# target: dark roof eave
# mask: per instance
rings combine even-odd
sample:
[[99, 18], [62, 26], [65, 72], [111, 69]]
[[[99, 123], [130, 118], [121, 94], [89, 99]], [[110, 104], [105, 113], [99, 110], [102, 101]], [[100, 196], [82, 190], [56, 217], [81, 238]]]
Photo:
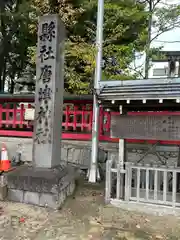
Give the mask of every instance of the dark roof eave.
[[152, 86], [156, 84], [156, 85], [169, 84], [180, 84], [180, 78], [156, 78], [151, 79], [147, 79], [129, 80], [115, 80], [101, 81], [100, 84], [100, 89], [114, 87], [120, 87], [124, 86], [128, 87], [135, 86], [143, 86], [152, 85]]
[[[16, 94], [2, 93], [4, 94], [0, 94], [0, 102], [30, 102], [34, 102], [34, 94]], [[93, 96], [91, 95], [65, 95], [64, 97], [64, 101], [68, 102], [69, 101], [83, 101], [92, 102], [93, 100]]]
[[180, 98], [180, 78], [169, 78], [167, 79], [152, 79], [142, 80], [114, 81], [112, 82], [108, 81], [107, 84], [103, 83], [103, 85], [101, 82], [101, 87], [99, 97], [99, 99], [110, 100], [136, 100], [149, 99], [153, 100], [154, 99], [175, 99]]
[[173, 100], [180, 99], [180, 94], [178, 95], [170, 96], [164, 95], [160, 95], [156, 94], [158, 95], [143, 95], [139, 96], [135, 95], [137, 96], [127, 95], [123, 96], [113, 95], [101, 95], [99, 98], [99, 100], [111, 100], [124, 101], [128, 100], [133, 101], [142, 100], [146, 99], [144, 100], [160, 100], [158, 99], [167, 100]]

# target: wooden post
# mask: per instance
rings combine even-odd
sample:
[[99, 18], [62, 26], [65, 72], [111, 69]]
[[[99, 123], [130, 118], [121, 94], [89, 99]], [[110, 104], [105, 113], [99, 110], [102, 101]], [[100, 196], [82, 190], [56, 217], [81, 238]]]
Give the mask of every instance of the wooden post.
[[119, 154], [117, 166], [117, 198], [124, 198], [125, 184], [125, 173], [124, 175], [125, 171], [124, 167], [126, 151], [125, 146], [126, 144], [125, 139], [119, 139]]

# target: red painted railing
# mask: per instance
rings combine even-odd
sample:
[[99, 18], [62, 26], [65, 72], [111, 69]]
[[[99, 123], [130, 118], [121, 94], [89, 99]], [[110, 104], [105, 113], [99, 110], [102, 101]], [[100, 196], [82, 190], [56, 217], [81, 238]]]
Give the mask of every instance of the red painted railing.
[[[62, 127], [63, 131], [62, 136], [63, 139], [82, 140], [86, 141], [91, 140], [92, 122], [93, 113], [92, 108], [92, 100], [65, 100], [64, 105], [63, 118]], [[30, 99], [26, 100], [22, 97], [16, 100], [10, 99], [0, 98], [0, 136], [23, 137], [32, 137], [33, 130], [33, 126], [31, 122], [25, 121], [24, 117], [25, 109], [25, 104], [22, 104], [28, 102], [28, 108], [32, 108], [31, 102], [34, 101]], [[118, 139], [114, 139], [110, 138], [110, 128], [111, 116], [119, 114], [119, 112], [107, 112], [100, 108], [99, 121], [100, 121], [99, 134], [99, 140], [102, 141], [118, 142]], [[180, 112], [131, 112], [130, 115], [162, 115], [167, 114], [176, 115], [180, 115]], [[139, 143], [143, 142], [154, 143], [157, 141], [155, 140], [135, 140], [129, 139], [126, 141], [133, 143]], [[176, 144], [180, 145], [180, 141], [160, 141], [160, 143], [165, 144]]]
[[[70, 104], [65, 102], [64, 106], [62, 126], [63, 131], [62, 135], [63, 139], [86, 140], [91, 140], [92, 122], [93, 113], [92, 108], [92, 103], [87, 103], [84, 101], [74, 102], [73, 100]], [[32, 123], [29, 121], [25, 121], [24, 116], [26, 107], [31, 108], [33, 107], [29, 102], [27, 107], [22, 103], [15, 103], [13, 102], [11, 103], [0, 104], [0, 136], [28, 137], [32, 137], [33, 127]], [[101, 141], [106, 140], [110, 141], [109, 135], [110, 133], [110, 115], [108, 112], [104, 112], [101, 107], [100, 111], [100, 115], [99, 119], [100, 123], [99, 134], [99, 138]]]

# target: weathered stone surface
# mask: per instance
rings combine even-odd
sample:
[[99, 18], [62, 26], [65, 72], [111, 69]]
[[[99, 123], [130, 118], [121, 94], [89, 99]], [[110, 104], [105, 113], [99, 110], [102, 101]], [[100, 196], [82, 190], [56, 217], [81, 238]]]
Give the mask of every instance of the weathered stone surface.
[[74, 180], [70, 182], [69, 182], [67, 186], [63, 189], [60, 189], [58, 193], [54, 194], [55, 193], [43, 193], [27, 191], [22, 190], [10, 189], [8, 191], [8, 200], [17, 202], [21, 202], [34, 205], [51, 208], [55, 209], [59, 209], [65, 201], [67, 197], [68, 196], [72, 195], [75, 189], [75, 182]]
[[59, 192], [58, 201], [58, 205], [61, 206], [63, 205], [67, 197], [67, 195], [68, 187], [64, 188], [66, 189], [61, 190], [60, 194]]
[[[74, 141], [63, 141], [62, 145], [61, 146], [61, 161], [65, 162], [74, 163], [74, 164], [79, 166], [82, 168], [88, 168], [90, 163], [91, 153], [91, 144], [90, 142], [86, 142], [80, 141], [82, 142]], [[24, 138], [13, 138], [9, 137], [9, 138], [0, 137], [0, 143], [1, 145], [4, 141], [6, 143], [10, 160], [17, 160], [20, 158], [21, 161], [26, 162], [32, 162], [32, 139]], [[106, 160], [106, 157], [107, 159], [106, 153], [103, 149], [99, 149], [99, 156], [98, 158], [101, 162]]]
[[[167, 165], [172, 165], [178, 162], [178, 146], [174, 146], [168, 145], [170, 146], [162, 145], [158, 145], [153, 148], [153, 145], [143, 144], [127, 144], [126, 147], [126, 155], [127, 161], [135, 163], [139, 163], [138, 162], [147, 164], [154, 164], [154, 163], [162, 165], [163, 164]], [[117, 161], [118, 157], [118, 146], [111, 147], [107, 148], [108, 156], [107, 158], [110, 159]], [[144, 154], [150, 149], [151, 149], [145, 157], [143, 159]]]
[[39, 205], [40, 196], [41, 195], [37, 192], [24, 191], [24, 195], [23, 202], [28, 204]]
[[23, 190], [9, 189], [8, 190], [8, 200], [16, 202], [21, 202], [22, 204], [23, 200], [24, 194]]
[[6, 185], [4, 186], [0, 186], [0, 200], [5, 200], [5, 199], [7, 196], [7, 186]]
[[75, 181], [74, 180], [72, 181], [71, 182], [67, 188], [67, 196], [69, 196], [73, 194], [75, 190], [76, 184], [75, 186]]
[[33, 192], [48, 192], [57, 193], [61, 187], [62, 184], [61, 179], [67, 175], [68, 175], [68, 168], [64, 166], [60, 166], [56, 168], [53, 169], [35, 168], [27, 166], [22, 166], [24, 167], [20, 167], [13, 171], [7, 174], [8, 188], [23, 190], [25, 190]]
[[[34, 132], [33, 139], [33, 163], [35, 167], [51, 168], [56, 166], [60, 164], [61, 158], [61, 135], [62, 127], [63, 105], [64, 81], [64, 52], [65, 30], [64, 25], [60, 18], [58, 14], [50, 14], [39, 17], [38, 30], [36, 68], [36, 77], [39, 81], [36, 81], [35, 102], [35, 117], [33, 125]], [[46, 38], [48, 37], [44, 33], [44, 27], [46, 25], [51, 28], [51, 30], [53, 33], [51, 39]], [[46, 57], [42, 54], [42, 50], [43, 46], [46, 49], [51, 49], [51, 56]], [[44, 68], [48, 65], [50, 69], [48, 77], [44, 74]], [[42, 109], [47, 109], [43, 114], [42, 118]], [[41, 130], [38, 129], [43, 129], [43, 133]]]
[[42, 193], [41, 195], [40, 193], [39, 204], [40, 206], [47, 207], [55, 209], [59, 207], [59, 196], [57, 194], [47, 193]]
[[13, 171], [7, 174], [8, 198], [11, 201], [22, 202], [35, 205], [44, 206], [52, 208], [57, 209], [63, 204], [66, 198], [74, 192], [75, 186], [75, 173], [74, 169], [66, 166], [60, 166], [53, 169], [35, 168], [27, 166], [20, 167]]
[[[85, 141], [76, 141], [64, 140], [62, 143], [61, 160], [67, 162], [72, 163], [74, 162], [82, 168], [88, 168], [89, 166], [90, 160], [91, 142]], [[27, 162], [32, 162], [32, 139], [28, 138], [22, 138], [0, 137], [0, 146], [4, 142], [7, 146], [9, 157], [11, 160], [19, 155], [17, 154], [20, 153], [22, 161]], [[157, 146], [153, 149], [152, 153], [150, 153], [144, 158], [143, 162], [146, 163], [159, 162], [162, 158], [162, 162], [164, 162], [168, 165], [177, 162], [178, 158], [178, 146], [168, 145], [170, 146], [161, 145], [163, 146]], [[101, 149], [99, 153], [99, 161], [103, 162], [107, 159], [111, 159], [112, 156], [116, 160], [118, 156], [118, 144], [114, 143], [107, 143], [99, 143], [99, 148]], [[127, 144], [127, 160], [131, 162], [136, 162], [143, 156], [144, 152], [148, 150], [148, 144]], [[70, 148], [76, 149], [74, 154], [76, 157], [72, 157], [74, 151], [67, 149], [72, 149]], [[155, 150], [161, 158], [159, 159], [155, 153]], [[81, 151], [78, 149], [83, 149], [84, 154], [81, 154]], [[69, 155], [67, 154], [69, 151]]]
[[[91, 156], [91, 143], [89, 142], [82, 142], [84, 143], [80, 142], [76, 144], [71, 141], [71, 142], [68, 143], [68, 142], [63, 143], [62, 148], [62, 160], [72, 163], [82, 168], [88, 168], [90, 164]], [[99, 148], [98, 155], [98, 161], [101, 162], [105, 162], [107, 157], [107, 153], [103, 149]]]

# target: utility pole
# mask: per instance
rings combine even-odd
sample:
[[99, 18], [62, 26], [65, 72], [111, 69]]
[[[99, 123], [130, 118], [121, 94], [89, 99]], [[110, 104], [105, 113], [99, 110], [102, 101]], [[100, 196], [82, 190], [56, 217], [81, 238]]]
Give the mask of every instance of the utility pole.
[[102, 75], [102, 66], [103, 46], [103, 32], [104, 12], [104, 0], [98, 0], [97, 24], [96, 39], [96, 49], [97, 53], [96, 58], [96, 65], [94, 82], [93, 101], [93, 113], [92, 134], [92, 146], [91, 161], [89, 175], [89, 182], [95, 183], [97, 178], [97, 169], [98, 171], [97, 164], [98, 157], [99, 129], [99, 109], [98, 98], [99, 82], [101, 81]]

